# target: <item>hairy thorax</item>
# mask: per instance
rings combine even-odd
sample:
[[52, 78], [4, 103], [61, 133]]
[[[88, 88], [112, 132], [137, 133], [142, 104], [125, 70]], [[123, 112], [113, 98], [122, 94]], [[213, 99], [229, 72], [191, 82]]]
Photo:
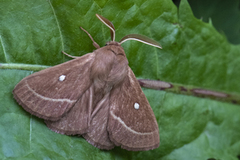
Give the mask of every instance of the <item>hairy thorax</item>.
[[96, 93], [100, 90], [105, 93], [109, 92], [113, 86], [115, 86], [119, 84], [123, 81], [124, 77], [126, 77], [128, 69], [128, 62], [125, 54], [123, 49], [118, 42], [108, 42], [106, 46], [99, 49], [94, 52], [95, 53], [95, 57], [91, 70], [91, 77], [94, 83], [94, 89]]

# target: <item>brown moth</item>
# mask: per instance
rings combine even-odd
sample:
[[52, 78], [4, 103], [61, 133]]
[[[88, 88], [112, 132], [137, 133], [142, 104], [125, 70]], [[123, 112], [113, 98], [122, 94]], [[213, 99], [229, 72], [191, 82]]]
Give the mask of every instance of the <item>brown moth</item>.
[[160, 142], [158, 125], [156, 119], [147, 99], [142, 91], [140, 86], [134, 74], [128, 65], [128, 61], [123, 49], [120, 44], [128, 40], [136, 40], [160, 48], [162, 48], [157, 42], [143, 36], [134, 34], [125, 36], [120, 42], [115, 42], [115, 28], [109, 20], [97, 14], [96, 15], [104, 24], [110, 28], [112, 41], [108, 42], [106, 46], [100, 48], [98, 44], [94, 41], [89, 33], [83, 29], [88, 34], [97, 50], [80, 57], [74, 57], [69, 55], [73, 60], [64, 63], [35, 73], [25, 78], [18, 83], [13, 91], [14, 97], [21, 106], [27, 111], [36, 116], [44, 119], [47, 126], [52, 130], [58, 133], [69, 135], [82, 135], [90, 144], [101, 149], [111, 149], [115, 146], [120, 146], [125, 149], [135, 151], [147, 150], [157, 148]]

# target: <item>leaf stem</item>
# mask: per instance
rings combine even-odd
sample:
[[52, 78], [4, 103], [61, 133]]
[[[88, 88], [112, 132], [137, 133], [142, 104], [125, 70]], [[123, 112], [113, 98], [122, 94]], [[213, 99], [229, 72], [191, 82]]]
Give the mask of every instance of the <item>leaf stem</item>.
[[236, 93], [232, 93], [220, 91], [211, 90], [203, 88], [200, 88], [195, 86], [183, 85], [175, 83], [171, 83], [163, 81], [157, 80], [138, 79], [138, 81], [141, 87], [157, 90], [164, 90], [167, 92], [171, 92], [181, 94], [194, 96], [204, 98], [208, 98], [213, 99], [218, 101], [222, 101], [235, 104], [240, 104], [240, 94]]
[[25, 64], [9, 63], [0, 63], [0, 69], [10, 69], [25, 70], [34, 71], [38, 71], [51, 67], [49, 66], [41, 65], [37, 65], [31, 64], [33, 65], [29, 64]]

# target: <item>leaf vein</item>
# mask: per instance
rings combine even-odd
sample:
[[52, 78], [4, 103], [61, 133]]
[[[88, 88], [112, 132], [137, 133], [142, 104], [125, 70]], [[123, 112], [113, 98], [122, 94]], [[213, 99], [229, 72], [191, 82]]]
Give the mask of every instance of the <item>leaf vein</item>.
[[0, 42], [2, 46], [5, 59], [8, 64], [8, 61], [6, 52], [3, 42], [1, 34], [0, 36]]
[[31, 140], [32, 136], [31, 138], [32, 134], [31, 136], [32, 132], [32, 116], [31, 114], [30, 121], [30, 127], [29, 140], [29, 147], [31, 152]]
[[63, 37], [62, 34], [60, 27], [59, 21], [58, 20], [54, 9], [50, 0], [48, 1], [53, 12], [57, 25], [59, 31], [61, 42], [62, 47], [62, 51], [64, 51]]

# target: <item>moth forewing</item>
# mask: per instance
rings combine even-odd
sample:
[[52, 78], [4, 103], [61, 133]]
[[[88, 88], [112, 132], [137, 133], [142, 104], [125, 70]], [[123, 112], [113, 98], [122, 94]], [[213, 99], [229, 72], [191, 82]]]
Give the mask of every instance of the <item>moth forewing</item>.
[[[110, 114], [108, 128], [110, 138], [114, 143], [116, 145], [120, 146], [125, 149], [134, 151], [145, 150], [153, 149], [158, 147], [160, 142], [158, 125], [156, 119], [148, 101], [141, 89], [141, 88], [132, 70], [128, 66], [128, 75], [126, 76], [122, 85], [113, 89], [111, 93], [110, 100]], [[151, 124], [148, 123], [151, 122]]]
[[[159, 137], [158, 125], [151, 108], [134, 74], [128, 65], [128, 61], [123, 49], [120, 45], [124, 40], [119, 43], [114, 41], [115, 37], [115, 29], [112, 23], [105, 18], [97, 14], [96, 16], [107, 26], [111, 29], [112, 41], [107, 43], [108, 44], [100, 49], [98, 45], [87, 31], [80, 28], [87, 33], [92, 40], [94, 45], [98, 49], [91, 53], [87, 54], [83, 56], [67, 62], [44, 70], [33, 74], [25, 78], [17, 84], [13, 92], [14, 97], [17, 101], [24, 109], [32, 114], [44, 119], [49, 128], [58, 133], [69, 135], [81, 135], [91, 144], [101, 149], [111, 149], [115, 146], [120, 146], [125, 149], [134, 151], [154, 149], [158, 147], [160, 142]], [[137, 35], [124, 37], [128, 40], [134, 39], [156, 47], [161, 48], [158, 43]]]
[[[89, 74], [90, 74], [89, 70], [95, 56], [91, 53], [86, 55], [56, 66], [48, 68], [44, 70], [35, 73], [27, 77], [26, 77], [17, 84], [14, 89], [13, 92], [14, 97], [21, 106], [27, 111], [36, 116], [40, 118], [53, 121], [59, 120], [65, 113], [71, 109], [87, 88], [91, 85], [90, 78]], [[75, 76], [78, 75], [78, 77]]]

